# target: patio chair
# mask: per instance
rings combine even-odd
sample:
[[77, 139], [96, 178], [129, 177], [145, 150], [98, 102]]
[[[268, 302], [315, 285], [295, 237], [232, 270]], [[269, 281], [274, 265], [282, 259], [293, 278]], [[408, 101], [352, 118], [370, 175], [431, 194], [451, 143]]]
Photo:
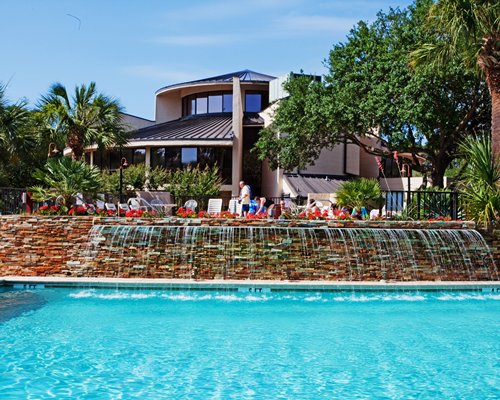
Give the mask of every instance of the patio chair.
[[155, 211], [162, 213], [171, 214], [173, 208], [177, 207], [177, 205], [172, 203], [170, 192], [159, 192], [139, 191], [137, 197], [140, 201], [142, 206]]
[[124, 214], [128, 211], [130, 211], [130, 207], [129, 207], [128, 203], [119, 203], [118, 205], [118, 209], [120, 213], [120, 214]]
[[236, 213], [237, 211], [238, 200], [236, 199], [232, 199], [229, 201], [228, 210], [228, 211], [232, 213]]
[[105, 208], [107, 211], [111, 211], [116, 214], [117, 213], [117, 209], [115, 204], [113, 203], [105, 203]]
[[207, 209], [207, 213], [211, 215], [216, 215], [221, 213], [222, 209], [222, 204], [223, 200], [221, 199], [209, 199]]
[[289, 209], [291, 214], [293, 215], [297, 215], [300, 214], [300, 210], [296, 203], [290, 200], [287, 203], [287, 200], [285, 200], [285, 207]]
[[134, 210], [140, 210], [141, 208], [140, 201], [136, 198], [129, 198], [127, 203], [129, 207], [129, 209]]
[[105, 205], [106, 203], [102, 200], [96, 200], [96, 207], [101, 210], [105, 210], [106, 209], [106, 205]]
[[197, 201], [193, 199], [189, 199], [191, 200], [187, 200], [184, 205], [184, 209], [190, 209], [194, 211], [195, 211], [198, 205]]
[[319, 210], [323, 210], [324, 205], [323, 204], [321, 201], [315, 201], [313, 204], [313, 206], [317, 207]]
[[75, 198], [75, 205], [80, 206], [86, 205], [86, 203], [84, 199], [84, 197], [82, 193], [76, 193]]

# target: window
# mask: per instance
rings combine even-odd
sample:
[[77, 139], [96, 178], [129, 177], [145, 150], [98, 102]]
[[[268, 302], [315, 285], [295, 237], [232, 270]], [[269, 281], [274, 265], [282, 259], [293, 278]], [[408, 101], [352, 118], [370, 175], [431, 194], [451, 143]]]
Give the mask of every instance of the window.
[[209, 97], [209, 101], [208, 112], [211, 113], [218, 113], [222, 112], [222, 94], [217, 94], [219, 95], [210, 95]]
[[188, 114], [186, 115], [194, 115], [196, 112], [196, 99], [192, 98], [194, 99], [190, 99], [188, 103]]
[[222, 111], [225, 112], [232, 112], [232, 101], [233, 97], [232, 94], [223, 94], [223, 104]]
[[262, 109], [262, 95], [259, 93], [247, 93], [245, 96], [245, 111], [248, 112], [260, 112]]
[[144, 164], [145, 162], [145, 158], [146, 150], [144, 149], [133, 149], [133, 152], [132, 159], [128, 161], [131, 162], [134, 164]]
[[208, 99], [205, 95], [205, 97], [198, 97], [196, 100], [196, 114], [206, 114], [208, 111]]
[[151, 148], [151, 168], [161, 167], [164, 168], [165, 166], [165, 148]]
[[182, 148], [181, 153], [181, 161], [183, 166], [184, 166], [197, 163], [197, 148]]
[[232, 92], [223, 92], [219, 91], [217, 92], [201, 93], [187, 96], [182, 99], [182, 116], [199, 115], [210, 113], [232, 112]]

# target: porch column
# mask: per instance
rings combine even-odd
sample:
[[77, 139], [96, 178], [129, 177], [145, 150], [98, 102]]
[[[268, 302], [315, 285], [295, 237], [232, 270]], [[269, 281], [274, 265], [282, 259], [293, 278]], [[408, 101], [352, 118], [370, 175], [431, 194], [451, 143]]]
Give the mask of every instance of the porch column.
[[233, 88], [232, 111], [232, 130], [234, 135], [233, 139], [232, 156], [232, 194], [236, 196], [239, 194], [239, 181], [243, 179], [242, 175], [243, 141], [243, 118], [242, 95], [240, 81], [240, 77], [233, 77]]

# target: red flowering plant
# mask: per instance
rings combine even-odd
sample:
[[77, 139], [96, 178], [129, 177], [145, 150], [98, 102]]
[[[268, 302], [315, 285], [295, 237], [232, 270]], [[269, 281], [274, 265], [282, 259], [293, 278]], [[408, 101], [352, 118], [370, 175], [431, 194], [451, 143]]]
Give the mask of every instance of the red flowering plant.
[[140, 209], [131, 209], [127, 211], [126, 210], [125, 216], [128, 217], [135, 218], [139, 218], [143, 217], [144, 211]]
[[429, 218], [428, 221], [431, 222], [448, 222], [452, 220], [453, 219], [449, 216], [440, 216], [433, 218]]
[[52, 206], [44, 205], [38, 208], [38, 214], [45, 215], [59, 215], [61, 214], [63, 210], [59, 207], [54, 205]]
[[229, 212], [230, 211], [220, 211], [222, 212], [217, 215], [218, 218], [231, 219], [237, 218], [238, 214]]
[[350, 213], [346, 211], [337, 209], [333, 211], [333, 219], [342, 220], [351, 220], [352, 218]]
[[77, 205], [79, 206], [75, 206], [69, 209], [68, 214], [69, 215], [74, 215], [72, 216], [81, 215], [88, 215], [88, 208], [83, 205]]
[[197, 213], [192, 209], [188, 208], [186, 209], [182, 207], [181, 207], [176, 211], [176, 215], [179, 217], [184, 218], [199, 218], [198, 213]]
[[156, 218], [161, 216], [161, 214], [154, 210], [149, 211], [145, 210], [142, 215], [143, 218]]
[[251, 213], [247, 214], [246, 219], [253, 219], [251, 220], [260, 219], [264, 219], [268, 218], [268, 216], [266, 212], [262, 212], [257, 214]]
[[104, 216], [109, 216], [108, 211], [104, 209], [98, 208], [96, 208], [95, 211], [94, 215], [97, 216], [106, 217]]
[[117, 210], [118, 216], [126, 216], [127, 210], [124, 209], [120, 207], [119, 206]]
[[299, 216], [300, 219], [317, 220], [324, 220], [329, 219], [328, 210], [322, 210], [324, 211], [317, 209], [313, 210], [306, 210], [300, 213]]

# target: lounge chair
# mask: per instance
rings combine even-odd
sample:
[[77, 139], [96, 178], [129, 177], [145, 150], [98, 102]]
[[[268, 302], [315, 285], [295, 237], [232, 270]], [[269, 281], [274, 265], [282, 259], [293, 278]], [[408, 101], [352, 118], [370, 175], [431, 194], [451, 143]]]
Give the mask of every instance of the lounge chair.
[[105, 210], [106, 208], [106, 203], [102, 200], [96, 200], [96, 207], [101, 210]]
[[238, 200], [236, 199], [232, 199], [229, 201], [228, 210], [229, 212], [233, 213], [233, 214], [237, 212], [238, 202]]
[[129, 208], [133, 210], [153, 211], [155, 209], [149, 202], [144, 199], [140, 197], [136, 197], [138, 198], [129, 198], [128, 201]]
[[207, 209], [207, 213], [211, 215], [216, 215], [220, 214], [222, 210], [222, 206], [223, 200], [221, 199], [209, 199]]
[[153, 210], [162, 213], [171, 214], [173, 208], [178, 206], [172, 202], [170, 192], [160, 192], [138, 191], [138, 198], [144, 206], [149, 207]]
[[128, 204], [126, 203], [119, 203], [118, 205], [118, 209], [120, 214], [124, 214], [129, 211], [130, 211], [130, 208]]
[[117, 214], [117, 209], [115, 204], [113, 203], [105, 203], [105, 208], [108, 212], [110, 211], [114, 213], [115, 214]]

